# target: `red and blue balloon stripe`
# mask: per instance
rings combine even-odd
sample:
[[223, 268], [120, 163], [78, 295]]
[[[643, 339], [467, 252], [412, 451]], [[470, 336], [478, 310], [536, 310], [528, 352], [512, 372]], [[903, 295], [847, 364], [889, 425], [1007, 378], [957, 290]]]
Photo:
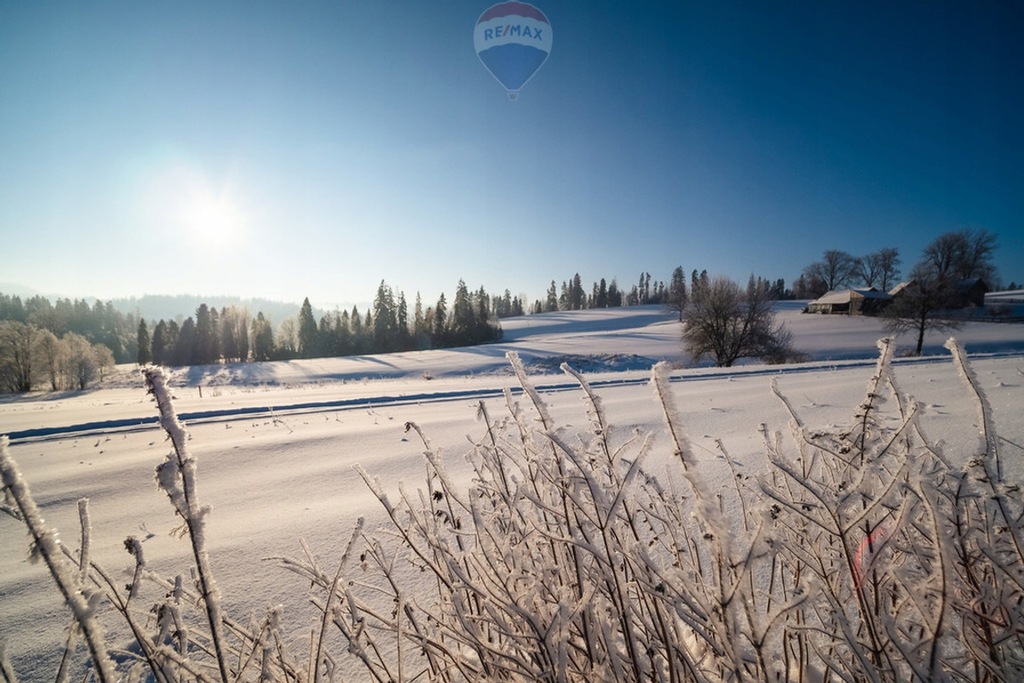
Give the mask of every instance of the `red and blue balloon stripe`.
[[550, 22], [540, 10], [532, 5], [515, 1], [496, 4], [483, 12], [477, 22], [474, 31], [474, 46], [482, 63], [507, 91], [510, 100], [516, 100], [519, 91], [533, 76], [545, 62], [550, 52], [553, 37]]

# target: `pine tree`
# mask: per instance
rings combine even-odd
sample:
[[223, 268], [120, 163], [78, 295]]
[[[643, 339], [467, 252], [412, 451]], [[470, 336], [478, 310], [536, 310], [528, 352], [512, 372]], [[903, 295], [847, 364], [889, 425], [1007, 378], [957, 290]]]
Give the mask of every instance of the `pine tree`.
[[548, 289], [544, 305], [543, 312], [552, 312], [557, 311], [559, 306], [557, 290], [555, 281], [552, 280]]
[[149, 332], [144, 318], [139, 321], [137, 336], [137, 361], [138, 365], [146, 365], [153, 361], [152, 350], [152, 345]]
[[464, 280], [460, 279], [456, 291], [452, 309], [451, 323], [449, 327], [449, 343], [453, 345], [469, 345], [475, 343], [474, 339], [476, 328], [476, 314], [470, 294]]
[[608, 287], [608, 303], [609, 307], [621, 307], [623, 302], [623, 296], [614, 277]]
[[608, 287], [605, 278], [601, 278], [597, 290], [595, 297], [594, 306], [597, 308], [607, 308], [609, 304], [608, 301]]
[[378, 288], [373, 307], [373, 351], [377, 353], [387, 353], [397, 349], [397, 311], [394, 296], [390, 287], [382, 280]]
[[196, 325], [195, 321], [192, 317], [188, 317], [182, 324], [177, 336], [175, 347], [174, 364], [178, 366], [183, 366], [196, 365], [200, 364], [198, 357], [198, 342]]
[[365, 338], [364, 327], [362, 318], [358, 310], [357, 306], [353, 306], [350, 316], [350, 324], [352, 343], [351, 349], [353, 354], [360, 354], [364, 352], [366, 343]]
[[221, 327], [220, 318], [218, 311], [215, 307], [210, 307], [210, 335], [209, 346], [207, 353], [211, 363], [215, 363], [219, 361], [221, 357], [221, 344], [220, 339]]
[[297, 351], [300, 357], [305, 358], [312, 358], [315, 354], [317, 331], [317, 326], [308, 297], [305, 297], [298, 315], [298, 327], [297, 331], [298, 339], [298, 344]]
[[334, 345], [339, 356], [352, 355], [353, 344], [350, 323], [350, 316], [348, 311], [335, 311], [334, 329], [335, 339]]
[[264, 315], [261, 310], [253, 320], [251, 325], [252, 349], [253, 361], [269, 361], [274, 355], [274, 341], [273, 328], [269, 321]]
[[672, 310], [678, 312], [678, 320], [682, 322], [687, 300], [686, 279], [684, 270], [680, 265], [673, 270], [667, 295], [668, 305]]
[[400, 291], [398, 299], [397, 320], [397, 346], [399, 350], [408, 350], [412, 348], [408, 315], [408, 308], [404, 292]]
[[430, 325], [423, 307], [421, 294], [417, 291], [414, 309], [413, 336], [413, 342], [416, 349], [425, 349], [430, 347]]
[[235, 326], [235, 339], [237, 356], [238, 362], [247, 362], [249, 355], [249, 339], [247, 314], [243, 311], [238, 311]]
[[582, 286], [581, 278], [578, 272], [575, 273], [570, 286], [570, 304], [571, 310], [583, 310], [586, 306], [586, 294]]
[[191, 364], [209, 364], [215, 361], [214, 353], [213, 324], [211, 312], [207, 304], [203, 303], [196, 309], [195, 328], [195, 350]]
[[434, 309], [434, 317], [432, 329], [432, 340], [434, 347], [443, 347], [447, 345], [446, 333], [447, 325], [447, 307], [445, 295], [442, 292]]

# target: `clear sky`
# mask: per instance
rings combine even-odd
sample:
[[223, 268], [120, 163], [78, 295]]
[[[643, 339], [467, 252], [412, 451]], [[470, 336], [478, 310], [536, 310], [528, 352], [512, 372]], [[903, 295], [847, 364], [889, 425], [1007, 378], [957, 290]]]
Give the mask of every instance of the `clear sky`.
[[492, 2], [353, 0], [326, 2], [0, 2], [0, 281], [72, 297], [191, 293], [311, 301], [318, 306], [370, 301], [380, 280], [430, 304], [464, 278], [469, 286], [541, 298], [550, 280], [615, 278], [627, 290], [644, 270], [665, 281], [677, 265], [745, 279], [751, 273], [791, 281], [827, 248], [862, 255], [890, 245], [901, 249], [905, 272], [938, 233], [963, 228], [986, 228], [999, 237], [996, 264], [1005, 283], [1024, 279], [1024, 2], [886, 0], [882, 2], [637, 2], [535, 0], [551, 22], [554, 43], [548, 60], [512, 103], [475, 54], [472, 28]]

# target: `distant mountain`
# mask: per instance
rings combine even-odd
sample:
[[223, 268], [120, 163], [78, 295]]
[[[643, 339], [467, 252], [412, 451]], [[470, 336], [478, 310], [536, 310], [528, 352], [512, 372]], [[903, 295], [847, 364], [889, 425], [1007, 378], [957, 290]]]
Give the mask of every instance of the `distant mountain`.
[[226, 306], [243, 307], [253, 316], [261, 312], [275, 325], [298, 314], [301, 304], [256, 298], [245, 299], [235, 296], [163, 295], [145, 295], [140, 297], [119, 298], [111, 300], [112, 305], [121, 312], [139, 315], [148, 320], [174, 320], [180, 318], [194, 317], [197, 308], [204, 303], [219, 310]]
[[28, 287], [16, 283], [4, 282], [0, 282], [0, 293], [1, 293], [11, 296], [17, 296], [23, 299], [43, 294], [43, 293], [30, 287]]
[[[236, 296], [166, 295], [144, 295], [140, 297], [124, 297], [107, 300], [117, 310], [124, 314], [140, 315], [148, 320], [182, 320], [190, 316], [194, 317], [198, 307], [204, 303], [219, 310], [226, 306], [245, 307], [254, 318], [261, 311], [275, 326], [299, 313], [301, 303], [278, 301], [259, 298], [244, 298]], [[53, 303], [60, 299], [85, 300], [91, 307], [97, 297], [47, 293], [16, 283], [0, 281], [0, 294], [24, 300], [40, 296]], [[352, 305], [331, 305], [327, 307], [313, 307], [314, 316], [318, 319], [334, 309], [351, 310]], [[370, 304], [358, 304], [359, 311], [364, 312], [370, 308]]]

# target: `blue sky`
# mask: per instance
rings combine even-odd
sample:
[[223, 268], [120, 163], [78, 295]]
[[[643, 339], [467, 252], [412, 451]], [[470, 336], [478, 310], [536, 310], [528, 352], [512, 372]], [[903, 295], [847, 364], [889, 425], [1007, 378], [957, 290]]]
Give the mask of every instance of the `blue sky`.
[[359, 0], [328, 2], [18, 3], [0, 0], [0, 235], [5, 255], [0, 281], [73, 297], [187, 293], [300, 300], [307, 295], [316, 306], [370, 301], [380, 280], [431, 303], [459, 282], [539, 299], [550, 280], [615, 278], [627, 290], [644, 270], [664, 280], [677, 265], [745, 279], [751, 272], [789, 283], [827, 248], [858, 255], [897, 246], [908, 271], [928, 242], [949, 229], [986, 228], [998, 236], [996, 264], [1005, 282], [1024, 282], [1024, 46], [1024, 2], [581, 2], [536, 0], [553, 25], [551, 57], [512, 103], [473, 51], [473, 26], [490, 3]]

